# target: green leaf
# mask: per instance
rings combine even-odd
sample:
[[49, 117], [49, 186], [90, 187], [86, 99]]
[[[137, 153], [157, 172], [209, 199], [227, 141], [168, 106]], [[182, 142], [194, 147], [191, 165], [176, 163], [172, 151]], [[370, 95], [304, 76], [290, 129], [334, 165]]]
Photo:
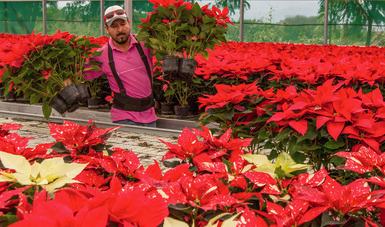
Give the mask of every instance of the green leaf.
[[157, 45], [161, 45], [161, 41], [160, 43], [159, 39], [153, 38], [149, 38], [149, 42], [151, 42], [153, 44]]
[[41, 97], [41, 95], [36, 93], [33, 93], [30, 97], [30, 103], [31, 105], [34, 104], [38, 103], [40, 101]]
[[338, 156], [334, 156], [330, 158], [330, 162], [334, 164], [335, 166], [339, 166], [343, 164], [344, 162], [345, 164], [346, 159]]
[[290, 128], [286, 128], [284, 129], [280, 132], [279, 133], [275, 138], [275, 140], [279, 141], [283, 141], [281, 140], [288, 138], [290, 134], [293, 130]]
[[90, 67], [88, 68], [86, 68], [82, 71], [87, 71], [91, 70], [96, 71], [100, 71], [101, 69], [99, 66], [95, 65], [90, 65]]
[[227, 111], [222, 114], [229, 120], [231, 120], [234, 116], [234, 109], [233, 108], [229, 111]]
[[334, 220], [334, 219], [331, 215], [330, 216], [328, 212], [324, 212], [322, 215], [322, 220], [321, 227], [323, 227], [335, 225], [343, 225], [346, 221], [346, 219], [343, 219], [339, 221]]
[[342, 147], [346, 144], [344, 142], [340, 141], [331, 140], [327, 142], [324, 144], [324, 148], [325, 147], [329, 149], [334, 150]]
[[17, 215], [9, 214], [5, 214], [0, 216], [0, 226], [8, 226], [20, 220], [18, 218]]
[[190, 30], [193, 35], [197, 35], [199, 32], [199, 28], [197, 27], [191, 27]]
[[224, 163], [226, 167], [228, 172], [231, 174], [233, 173], [231, 167], [232, 166], [234, 165], [231, 163], [231, 162], [224, 158], [222, 158], [222, 162]]
[[75, 57], [77, 54], [73, 51], [72, 51], [68, 53], [68, 57], [71, 58]]
[[92, 57], [97, 57], [102, 55], [103, 51], [104, 50], [99, 50], [101, 51], [95, 51], [92, 53]]
[[202, 57], [205, 57], [203, 58], [208, 59], [209, 55], [210, 54], [206, 51], [201, 51], [200, 53]]
[[304, 163], [308, 157], [303, 153], [299, 152], [293, 152], [295, 153], [291, 153], [291, 156], [296, 163]]
[[196, 1], [192, 7], [191, 12], [193, 16], [198, 18], [202, 17], [203, 12], [199, 4]]
[[44, 117], [48, 120], [52, 112], [52, 108], [49, 105], [49, 104], [48, 100], [44, 101], [43, 100], [42, 110]]
[[4, 72], [2, 76], [0, 77], [1, 81], [5, 82], [9, 77], [11, 75], [10, 71], [11, 73], [11, 70], [4, 70]]

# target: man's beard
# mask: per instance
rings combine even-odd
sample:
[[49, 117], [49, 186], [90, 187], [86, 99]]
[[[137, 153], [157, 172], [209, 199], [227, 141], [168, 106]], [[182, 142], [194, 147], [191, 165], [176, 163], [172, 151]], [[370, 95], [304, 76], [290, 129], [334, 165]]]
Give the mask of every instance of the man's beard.
[[[127, 36], [125, 33], [118, 33], [116, 36], [117, 38], [114, 38], [112, 37], [114, 41], [118, 43], [119, 44], [123, 44], [127, 42], [129, 38], [129, 34], [130, 34], [129, 32]], [[126, 35], [121, 37], [118, 38], [118, 37], [120, 35]]]

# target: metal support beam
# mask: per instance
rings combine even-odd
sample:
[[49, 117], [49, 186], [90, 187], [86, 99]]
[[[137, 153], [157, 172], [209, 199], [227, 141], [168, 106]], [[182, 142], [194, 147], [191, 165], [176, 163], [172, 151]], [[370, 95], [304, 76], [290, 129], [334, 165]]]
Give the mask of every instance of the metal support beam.
[[244, 20], [244, 0], [240, 0], [240, 11], [239, 28], [239, 41], [243, 42], [243, 32], [244, 28], [243, 30]]
[[325, 1], [324, 5], [325, 3], [324, 9], [325, 7], [324, 20], [324, 39], [323, 44], [325, 45], [327, 44], [328, 30], [328, 20], [329, 4], [329, 0], [325, 0]]
[[3, 2], [4, 6], [4, 11], [5, 25], [5, 33], [8, 33], [8, 13], [7, 2]]
[[133, 21], [133, 0], [124, 0], [124, 8], [127, 14], [129, 20], [131, 24], [130, 29], [131, 27], [131, 31], [132, 31]]
[[42, 9], [43, 13], [42, 11], [43, 15], [42, 15], [43, 17], [43, 35], [47, 35], [47, 0], [42, 0]]
[[100, 34], [101, 36], [105, 36], [104, 21], [104, 0], [100, 0]]

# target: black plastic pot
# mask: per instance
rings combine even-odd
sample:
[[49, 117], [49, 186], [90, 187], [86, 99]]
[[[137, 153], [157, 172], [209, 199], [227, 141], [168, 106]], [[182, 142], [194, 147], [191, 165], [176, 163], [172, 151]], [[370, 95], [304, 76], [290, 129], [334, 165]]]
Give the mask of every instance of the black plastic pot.
[[164, 115], [173, 115], [174, 113], [173, 108], [174, 104], [172, 103], [162, 102], [161, 105], [161, 114]]
[[4, 94], [5, 88], [1, 87], [0, 90], [0, 100], [3, 100], [4, 98]]
[[87, 101], [89, 97], [89, 95], [86, 83], [79, 83], [81, 84], [77, 84], [76, 87], [79, 93], [78, 103], [79, 102], [81, 102], [82, 103]]
[[87, 103], [87, 107], [90, 109], [97, 109], [101, 107], [101, 106], [105, 104], [105, 102], [101, 97], [97, 97], [95, 98], [88, 98]]
[[174, 106], [174, 111], [177, 118], [183, 119], [188, 117], [189, 113], [189, 106], [182, 106], [176, 105], [178, 106]]
[[187, 81], [191, 81], [198, 63], [195, 60], [187, 58], [181, 58], [179, 62], [179, 78], [182, 80]]
[[56, 110], [58, 113], [62, 114], [67, 111], [68, 107], [68, 103], [59, 95], [55, 95], [57, 96], [53, 97], [49, 104], [49, 106]]
[[14, 102], [16, 99], [16, 94], [15, 96], [14, 90], [10, 90], [8, 94], [4, 96], [4, 101], [9, 102]]
[[59, 93], [59, 94], [68, 104], [69, 105], [76, 104], [79, 99], [80, 95], [78, 90], [75, 84], [70, 84], [62, 89]]
[[177, 76], [179, 71], [179, 64], [180, 58], [176, 56], [170, 55], [169, 55], [162, 58], [162, 68], [164, 79], [170, 81], [174, 80]]

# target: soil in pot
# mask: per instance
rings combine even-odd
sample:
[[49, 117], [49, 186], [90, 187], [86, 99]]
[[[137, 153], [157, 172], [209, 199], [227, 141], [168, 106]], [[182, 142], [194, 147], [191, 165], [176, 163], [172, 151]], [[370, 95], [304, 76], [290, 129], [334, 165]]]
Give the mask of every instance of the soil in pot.
[[179, 76], [181, 80], [187, 81], [191, 81], [198, 63], [195, 60], [186, 58], [181, 58], [179, 64]]
[[174, 113], [173, 108], [174, 104], [172, 103], [162, 102], [161, 105], [161, 114], [164, 115], [173, 115]]
[[70, 105], [74, 104], [75, 103], [79, 100], [80, 95], [78, 90], [75, 84], [70, 84], [62, 89], [59, 93], [60, 96]]
[[52, 98], [51, 103], [50, 101], [49, 106], [56, 110], [58, 113], [62, 114], [66, 112], [68, 108], [68, 104], [66, 102], [60, 95], [56, 95], [56, 96]]
[[176, 117], [180, 119], [184, 119], [188, 117], [189, 113], [189, 111], [190, 107], [188, 106], [182, 106], [176, 105], [178, 106], [174, 106], [174, 110]]
[[171, 81], [176, 78], [177, 75], [179, 71], [179, 64], [180, 58], [176, 56], [169, 55], [162, 58], [162, 69], [165, 81], [166, 80]]

